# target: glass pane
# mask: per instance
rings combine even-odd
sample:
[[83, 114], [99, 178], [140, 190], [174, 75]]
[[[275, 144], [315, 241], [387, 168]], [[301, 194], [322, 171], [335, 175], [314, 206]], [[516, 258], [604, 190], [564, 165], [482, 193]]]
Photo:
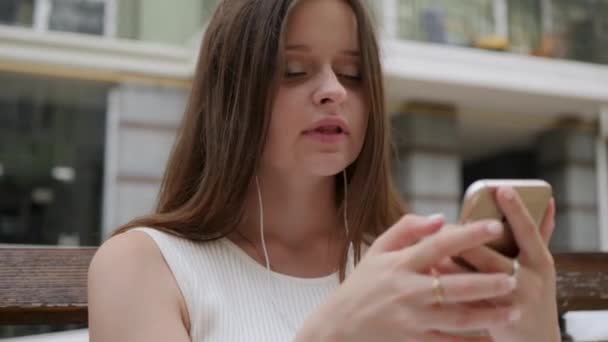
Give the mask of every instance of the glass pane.
[[0, 178], [0, 243], [51, 244], [76, 244], [95, 245], [99, 242], [100, 228], [101, 189], [103, 169], [103, 158], [107, 86], [83, 82], [52, 79], [45, 79], [7, 74], [0, 74], [0, 83], [4, 85], [0, 100], [0, 163], [3, 169]]
[[509, 0], [508, 4], [509, 18], [509, 39], [512, 51], [527, 54], [531, 53], [539, 46], [540, 42], [542, 28], [541, 7], [540, 0]]
[[601, 0], [596, 2], [594, 11], [595, 19], [595, 61], [604, 64], [608, 64], [608, 0]]
[[52, 30], [92, 34], [99, 35], [103, 35], [104, 29], [104, 17], [105, 5], [103, 1], [81, 0], [52, 0], [51, 12], [49, 22], [49, 29]]
[[0, 0], [0, 24], [20, 26], [31, 27], [33, 24], [33, 0]]
[[608, 0], [580, 0], [576, 1], [566, 0], [553, 0], [552, 25], [556, 35], [561, 38], [563, 46], [563, 53], [561, 57], [589, 62], [608, 63]]
[[494, 33], [493, 0], [400, 0], [398, 9], [399, 23], [399, 35], [406, 39], [465, 46], [472, 46], [478, 40]]

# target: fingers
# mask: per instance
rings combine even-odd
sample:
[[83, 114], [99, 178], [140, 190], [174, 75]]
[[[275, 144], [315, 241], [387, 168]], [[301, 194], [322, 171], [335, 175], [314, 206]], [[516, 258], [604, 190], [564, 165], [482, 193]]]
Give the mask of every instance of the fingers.
[[[444, 275], [439, 277], [441, 292], [443, 295], [443, 303], [450, 304], [471, 302], [495, 298], [512, 293], [516, 286], [515, 279], [506, 274], [501, 273], [499, 274], [464, 274]], [[422, 296], [427, 304], [432, 304], [436, 302], [436, 290], [433, 285], [434, 277], [427, 277], [429, 285], [427, 294]]]
[[499, 273], [512, 274], [513, 259], [508, 258], [497, 252], [485, 246], [480, 247], [475, 248], [462, 252], [460, 255], [463, 259], [477, 270], [477, 271], [485, 273]]
[[519, 309], [510, 306], [494, 307], [472, 308], [460, 305], [445, 305], [447, 306], [433, 307], [428, 314], [429, 319], [424, 322], [428, 322], [429, 328], [444, 331], [460, 331], [483, 330], [493, 327], [505, 325], [518, 320], [521, 315]]
[[440, 261], [439, 263], [432, 267], [432, 271], [441, 274], [451, 274], [466, 273], [470, 273], [472, 270], [461, 265], [460, 265], [450, 258], [449, 257]]
[[385, 252], [395, 251], [411, 245], [415, 243], [422, 238], [435, 233], [442, 227], [445, 221], [444, 216], [440, 214], [436, 214], [427, 217], [414, 215], [405, 215], [396, 223], [383, 234], [377, 238], [372, 247], [370, 247], [370, 251]]
[[500, 208], [505, 215], [512, 228], [515, 239], [520, 249], [520, 255], [528, 261], [538, 265], [546, 258], [547, 251], [539, 231], [536, 226], [528, 211], [525, 207], [520, 197], [515, 190], [509, 187], [500, 187], [496, 193], [497, 201]]
[[555, 201], [552, 197], [547, 208], [543, 219], [541, 225], [540, 230], [541, 236], [545, 244], [548, 245], [554, 230], [555, 226], [555, 211], [556, 213], [555, 205]]
[[465, 225], [464, 227], [452, 227], [448, 226], [440, 232], [430, 237], [407, 249], [400, 251], [398, 257], [403, 258], [410, 269], [418, 272], [429, 269], [443, 259], [447, 257], [460, 254], [461, 252], [481, 245], [501, 236], [503, 227], [500, 222], [492, 220], [484, 220]]

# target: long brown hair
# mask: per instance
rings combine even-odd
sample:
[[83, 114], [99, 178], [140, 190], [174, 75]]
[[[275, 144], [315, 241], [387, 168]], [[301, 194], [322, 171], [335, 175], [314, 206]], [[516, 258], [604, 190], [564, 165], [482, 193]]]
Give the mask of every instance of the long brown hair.
[[[137, 218], [116, 230], [113, 235], [141, 226], [156, 228], [174, 235], [197, 241], [210, 241], [226, 236], [237, 227], [243, 216], [246, 193], [253, 179], [264, 148], [277, 78], [281, 76], [283, 33], [289, 13], [298, 0], [224, 0], [219, 4], [204, 35], [188, 104], [162, 181], [156, 209], [153, 214]], [[348, 182], [348, 211], [349, 239], [355, 247], [355, 263], [361, 259], [361, 245], [380, 235], [404, 213], [404, 207], [392, 183], [390, 161], [391, 152], [389, 119], [385, 112], [384, 91], [378, 44], [370, 15], [361, 0], [348, 0], [357, 18], [361, 53], [363, 86], [368, 99], [370, 113], [362, 150], [356, 161], [347, 168]], [[343, 202], [343, 185], [339, 178], [336, 182], [336, 198]], [[347, 246], [343, 247], [340, 279], [344, 278]]]

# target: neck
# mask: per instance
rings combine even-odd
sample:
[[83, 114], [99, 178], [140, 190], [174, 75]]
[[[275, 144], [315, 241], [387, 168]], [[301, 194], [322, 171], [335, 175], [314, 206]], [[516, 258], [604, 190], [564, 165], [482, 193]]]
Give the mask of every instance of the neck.
[[[272, 241], [296, 248], [321, 239], [327, 240], [344, 229], [342, 221], [339, 216], [335, 200], [335, 177], [331, 176], [325, 177], [294, 177], [292, 173], [289, 177], [283, 177], [279, 174], [266, 171], [260, 171], [258, 177], [263, 206], [264, 234], [266, 241]], [[249, 187], [245, 205], [245, 218], [243, 224], [239, 229], [241, 233], [256, 241], [260, 240], [260, 227], [259, 204], [257, 187], [255, 181]]]

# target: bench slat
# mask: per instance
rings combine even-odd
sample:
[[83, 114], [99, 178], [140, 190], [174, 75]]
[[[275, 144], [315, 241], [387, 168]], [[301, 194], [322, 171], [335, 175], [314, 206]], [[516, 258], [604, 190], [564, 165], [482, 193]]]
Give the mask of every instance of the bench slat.
[[564, 313], [568, 311], [583, 310], [608, 310], [608, 253], [559, 253], [554, 255], [557, 271], [557, 297], [560, 313]]
[[30, 324], [55, 323], [60, 324], [87, 323], [87, 273], [89, 264], [97, 248], [49, 248], [0, 248], [0, 324]]
[[[0, 248], [0, 324], [87, 324], [87, 293], [86, 288], [88, 266], [97, 248]], [[560, 313], [573, 310], [608, 310], [608, 253], [560, 253], [554, 255], [557, 269], [558, 304]]]

